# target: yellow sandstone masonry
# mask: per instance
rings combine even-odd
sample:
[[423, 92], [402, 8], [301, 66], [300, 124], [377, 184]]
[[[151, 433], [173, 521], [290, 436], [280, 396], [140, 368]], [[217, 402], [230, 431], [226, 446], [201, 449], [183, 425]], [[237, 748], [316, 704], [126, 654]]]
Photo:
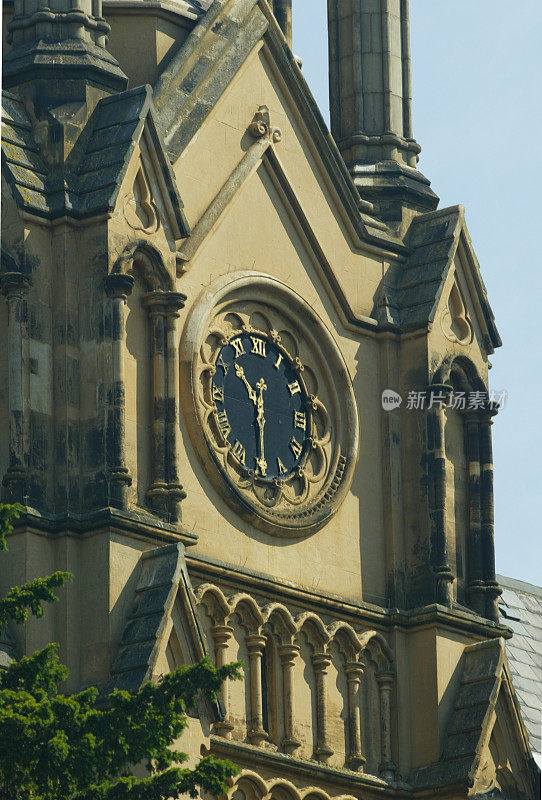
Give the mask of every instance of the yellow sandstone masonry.
[[203, 752], [230, 758], [242, 768], [228, 795], [235, 800], [329, 800], [337, 798], [535, 798], [537, 777], [504, 648], [512, 633], [499, 619], [494, 557], [491, 427], [498, 409], [488, 386], [489, 358], [500, 343], [461, 206], [441, 209], [428, 181], [417, 169], [419, 148], [412, 133], [408, 1], [329, 0], [331, 134], [327, 131], [291, 48], [291, 0], [229, 0], [143, 3], [129, 0], [82, 1], [75, 33], [68, 0], [54, 0], [44, 20], [35, 0], [4, 7], [7, 37], [4, 49], [0, 391], [0, 460], [3, 500], [23, 502], [26, 512], [13, 532], [0, 579], [0, 590], [56, 569], [70, 570], [76, 578], [42, 620], [13, 630], [0, 648], [3, 661], [57, 640], [70, 671], [67, 691], [91, 684], [129, 688], [208, 655], [217, 665], [243, 660], [245, 680], [224, 684], [217, 709], [198, 708], [180, 745], [194, 764]]

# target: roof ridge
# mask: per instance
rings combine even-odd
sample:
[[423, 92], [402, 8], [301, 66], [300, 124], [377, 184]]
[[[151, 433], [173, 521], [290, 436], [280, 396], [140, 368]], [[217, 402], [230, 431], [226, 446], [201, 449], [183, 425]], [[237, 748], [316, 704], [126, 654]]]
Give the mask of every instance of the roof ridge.
[[515, 589], [542, 599], [542, 588], [533, 584], [521, 580], [500, 575], [497, 575], [497, 580], [504, 588]]

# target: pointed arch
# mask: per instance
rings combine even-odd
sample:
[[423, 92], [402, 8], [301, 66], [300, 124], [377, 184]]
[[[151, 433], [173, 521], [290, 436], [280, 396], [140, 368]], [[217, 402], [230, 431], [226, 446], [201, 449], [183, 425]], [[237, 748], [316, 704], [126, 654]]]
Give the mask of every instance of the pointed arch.
[[302, 800], [306, 800], [306, 798], [314, 798], [318, 800], [330, 800], [329, 795], [323, 790], [317, 787], [311, 786], [312, 787], [307, 787], [301, 791]]
[[140, 269], [142, 276], [152, 291], [173, 291], [175, 287], [173, 279], [166, 267], [161, 253], [156, 247], [144, 239], [138, 239], [127, 244], [123, 251], [114, 263], [112, 273], [128, 273], [136, 264]]
[[22, 272], [21, 268], [19, 264], [13, 255], [2, 245], [1, 252], [1, 256], [0, 273], [7, 273]]
[[356, 632], [352, 626], [346, 621], [337, 621], [327, 626], [327, 629], [331, 642], [338, 638], [336, 637], [345, 639], [349, 645], [354, 655], [357, 655], [362, 649], [362, 645]]
[[256, 773], [250, 770], [242, 770], [238, 775], [227, 780], [230, 786], [230, 788], [224, 797], [231, 798], [237, 788], [242, 788], [242, 784], [245, 783], [249, 784], [253, 791], [255, 797], [260, 798], [260, 800], [267, 800], [269, 794], [266, 782]]
[[485, 391], [486, 389], [484, 382], [480, 376], [476, 366], [471, 359], [463, 355], [452, 358], [448, 358], [444, 360], [435, 373], [431, 384], [449, 385], [454, 378], [461, 389], [467, 392], [472, 391]]
[[[206, 598], [210, 597], [214, 603], [216, 613], [222, 614], [221, 622], [225, 622], [231, 613], [231, 609], [225, 596], [221, 589], [214, 584], [204, 583], [199, 586], [194, 593], [197, 605], [203, 604], [212, 614], [213, 609], [206, 603]], [[218, 620], [214, 620], [216, 623]]]
[[274, 602], [265, 606], [262, 610], [263, 623], [267, 625], [272, 625], [274, 618], [278, 618], [284, 631], [291, 636], [292, 636], [296, 633], [297, 629], [295, 622], [288, 608], [281, 603]]
[[237, 613], [243, 622], [251, 630], [259, 629], [263, 623], [263, 617], [260, 609], [253, 597], [248, 594], [244, 593], [238, 593], [229, 598], [228, 603], [230, 614]]
[[385, 638], [381, 633], [374, 631], [367, 631], [359, 635], [359, 639], [362, 651], [368, 651], [372, 659], [377, 665], [379, 670], [384, 671], [389, 671], [393, 670], [394, 660], [392, 652]]
[[[305, 629], [309, 629], [309, 637], [316, 641], [322, 650], [326, 647], [330, 639], [329, 634], [321, 619], [315, 613], [308, 611], [297, 616], [295, 620], [298, 633]], [[312, 638], [310, 634], [311, 629], [313, 633]]]
[[290, 781], [284, 778], [276, 778], [269, 781], [268, 786], [269, 795], [273, 797], [277, 791], [280, 790], [293, 800], [302, 800], [300, 792], [296, 786]]

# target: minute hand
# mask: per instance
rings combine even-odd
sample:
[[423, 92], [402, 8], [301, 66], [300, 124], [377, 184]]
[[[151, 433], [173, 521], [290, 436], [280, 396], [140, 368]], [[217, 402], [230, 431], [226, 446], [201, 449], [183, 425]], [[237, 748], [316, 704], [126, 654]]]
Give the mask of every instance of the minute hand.
[[256, 407], [258, 403], [258, 398], [256, 393], [249, 383], [245, 376], [244, 369], [240, 365], [236, 364], [235, 366], [236, 376], [241, 379], [244, 383], [247, 389], [250, 398]]

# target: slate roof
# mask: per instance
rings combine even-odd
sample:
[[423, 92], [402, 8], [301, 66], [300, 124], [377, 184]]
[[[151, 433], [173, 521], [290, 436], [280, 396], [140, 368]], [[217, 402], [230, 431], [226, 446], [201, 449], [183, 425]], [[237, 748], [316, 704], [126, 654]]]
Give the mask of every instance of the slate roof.
[[66, 215], [81, 218], [111, 211], [114, 207], [122, 181], [146, 121], [150, 125], [157, 144], [157, 149], [163, 153], [162, 171], [175, 212], [180, 237], [188, 234], [188, 227], [182, 211], [182, 203], [171, 166], [155, 121], [151, 86], [144, 86], [103, 98], [98, 104], [89, 122], [90, 132], [82, 155], [75, 146], [61, 179], [57, 178], [40, 154], [34, 138], [31, 122], [21, 101], [12, 93], [2, 92], [2, 168], [11, 187], [18, 206], [32, 213], [49, 218]]
[[[417, 770], [411, 775], [411, 783], [418, 788], [442, 785], [458, 782], [470, 787], [480, 767], [488, 733], [491, 729], [499, 695], [504, 685], [513, 705], [519, 710], [519, 703], [510, 682], [510, 675], [505, 654], [506, 646], [502, 637], [480, 642], [466, 647], [464, 653], [463, 670], [441, 757], [439, 762]], [[527, 748], [526, 732], [519, 724], [518, 735], [523, 744]], [[540, 777], [533, 773], [533, 780], [537, 781]]]
[[36, 213], [45, 213], [49, 210], [47, 179], [48, 168], [40, 153], [32, 131], [32, 124], [24, 106], [17, 96], [7, 91], [2, 91], [2, 121], [1, 144], [2, 170], [11, 187], [18, 206], [34, 209]]
[[542, 588], [506, 577], [496, 576], [503, 590], [499, 605], [501, 616], [501, 622], [512, 629], [514, 633], [513, 638], [507, 642], [506, 648], [515, 690], [520, 703], [523, 719], [528, 733], [533, 754], [540, 765], [542, 761], [541, 721], [542, 705]]
[[[397, 262], [389, 270], [376, 295], [374, 314], [381, 324], [389, 324], [403, 330], [414, 330], [422, 328], [434, 320], [445, 282], [452, 266], [461, 232], [466, 230], [463, 206], [456, 206], [420, 215], [413, 220], [405, 242], [412, 252], [404, 263]], [[473, 253], [473, 277], [478, 289], [478, 297], [490, 337], [489, 349], [500, 346], [501, 342], [478, 265]]]
[[121, 638], [117, 655], [111, 670], [111, 683], [106, 687], [109, 692], [114, 688], [136, 690], [146, 681], [151, 679], [160, 648], [164, 646], [163, 636], [175, 600], [179, 594], [184, 602], [184, 615], [188, 624], [192, 621], [191, 629], [196, 659], [202, 658], [206, 651], [197, 624], [191, 599], [190, 584], [182, 544], [171, 544], [143, 553], [141, 560], [141, 570], [135, 596]]

